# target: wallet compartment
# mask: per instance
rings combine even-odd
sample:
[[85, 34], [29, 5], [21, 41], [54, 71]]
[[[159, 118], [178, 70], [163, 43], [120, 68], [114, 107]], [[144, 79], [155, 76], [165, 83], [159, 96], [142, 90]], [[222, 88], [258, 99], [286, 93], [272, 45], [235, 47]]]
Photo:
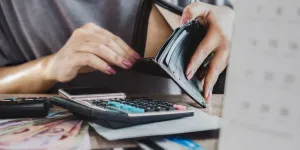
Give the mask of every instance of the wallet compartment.
[[[203, 97], [203, 91], [201, 86], [201, 82], [194, 76], [191, 80], [187, 80], [185, 73], [188, 65], [192, 56], [205, 35], [205, 31], [203, 27], [199, 24], [196, 19], [180, 28], [179, 30], [175, 31], [173, 36], [169, 39], [168, 43], [164, 43], [167, 45], [162, 46], [163, 51], [160, 55], [155, 58], [157, 58], [157, 62], [171, 77], [179, 86], [181, 88], [196, 102], [203, 107], [207, 107], [205, 101]], [[171, 60], [166, 60], [169, 56]], [[181, 36], [184, 39], [180, 39]], [[171, 57], [168, 55], [172, 55]]]

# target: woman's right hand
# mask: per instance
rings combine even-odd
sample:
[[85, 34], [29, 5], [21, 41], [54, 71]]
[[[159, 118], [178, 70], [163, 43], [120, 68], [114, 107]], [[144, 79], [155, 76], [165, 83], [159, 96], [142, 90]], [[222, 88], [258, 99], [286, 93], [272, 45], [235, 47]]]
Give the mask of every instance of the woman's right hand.
[[111, 75], [116, 74], [116, 72], [112, 66], [117, 66], [124, 69], [128, 69], [132, 67], [136, 60], [140, 58], [139, 54], [131, 48], [121, 39], [117, 36], [102, 28], [92, 23], [88, 23], [82, 27], [75, 30], [72, 34], [70, 38], [64, 46], [56, 53], [49, 58], [46, 64], [45, 75], [48, 80], [55, 80], [61, 82], [67, 82], [71, 80], [76, 77], [78, 73], [83, 72], [87, 72], [83, 70], [99, 70], [106, 74]]

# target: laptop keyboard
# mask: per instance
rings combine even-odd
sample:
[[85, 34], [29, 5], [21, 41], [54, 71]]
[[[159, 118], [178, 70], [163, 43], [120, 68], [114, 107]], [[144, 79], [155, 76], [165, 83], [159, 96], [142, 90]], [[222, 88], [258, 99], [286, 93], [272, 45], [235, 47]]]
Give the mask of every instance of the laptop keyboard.
[[106, 108], [115, 109], [120, 110], [125, 112], [138, 113], [153, 112], [168, 111], [185, 110], [187, 109], [186, 106], [175, 104], [167, 102], [160, 100], [155, 100], [147, 98], [138, 99], [136, 98], [126, 98], [128, 99], [108, 100], [96, 100], [92, 101], [92, 104], [99, 107]]

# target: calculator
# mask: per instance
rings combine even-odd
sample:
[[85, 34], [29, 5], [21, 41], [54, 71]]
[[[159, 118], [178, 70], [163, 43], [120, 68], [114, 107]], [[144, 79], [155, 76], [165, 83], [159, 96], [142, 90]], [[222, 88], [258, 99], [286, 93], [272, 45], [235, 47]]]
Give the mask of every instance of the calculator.
[[87, 120], [106, 127], [115, 129], [127, 127], [136, 125], [156, 122], [177, 119], [185, 117], [189, 117], [194, 115], [194, 110], [187, 106], [172, 103], [160, 100], [143, 97], [138, 97], [118, 99], [103, 99], [99, 100], [95, 99], [93, 100], [74, 100], [63, 97], [52, 96], [50, 99], [52, 103], [68, 110], [80, 118]]
[[0, 119], [22, 118], [34, 118], [43, 117], [47, 116], [50, 108], [50, 101], [48, 97], [17, 97], [15, 98], [7, 98], [0, 100]]

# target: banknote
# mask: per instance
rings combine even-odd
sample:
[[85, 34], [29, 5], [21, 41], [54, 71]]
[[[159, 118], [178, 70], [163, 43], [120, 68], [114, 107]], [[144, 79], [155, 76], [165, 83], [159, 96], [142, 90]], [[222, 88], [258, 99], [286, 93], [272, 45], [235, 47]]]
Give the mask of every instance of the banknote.
[[90, 150], [91, 148], [90, 138], [89, 133], [89, 126], [88, 122], [85, 121], [82, 126], [79, 133], [78, 134], [75, 138], [75, 143], [77, 144], [72, 144], [74, 145], [70, 148], [73, 150]]
[[0, 145], [3, 143], [8, 142], [12, 142], [21, 141], [31, 137], [37, 134], [52, 128], [68, 120], [70, 118], [66, 119], [63, 119], [54, 121], [44, 122], [45, 123], [38, 122], [40, 123], [27, 124], [23, 126], [20, 125], [20, 126], [15, 129], [12, 129], [4, 134], [0, 136]]
[[1, 120], [0, 125], [0, 130], [1, 130], [8, 127], [12, 127], [20, 124], [24, 124], [29, 122], [33, 120], [29, 118], [27, 119], [11, 119]]
[[44, 123], [62, 119], [66, 117], [71, 116], [72, 114], [65, 110], [60, 108], [52, 108], [46, 118], [29, 118], [11, 119], [4, 119], [0, 120], [0, 135], [8, 133], [13, 131], [14, 130], [18, 130], [34, 124], [40, 123]]
[[15, 119], [1, 119], [0, 122], [0, 124], [10, 121], [17, 120]]
[[[81, 130], [81, 128], [83, 121], [72, 118], [73, 119], [68, 119], [57, 121], [54, 123], [45, 125], [43, 124], [39, 125], [39, 127], [33, 127], [28, 130], [23, 130], [20, 132], [15, 132], [12, 134], [7, 134], [4, 136], [0, 137], [0, 149], [52, 149], [56, 148], [63, 149], [70, 149], [72, 146], [74, 150], [79, 146], [78, 143], [82, 143], [84, 137], [88, 134], [88, 130]], [[84, 145], [89, 145], [88, 143]], [[86, 129], [87, 127], [83, 128]]]
[[43, 118], [34, 118], [12, 119], [0, 120], [0, 149], [90, 149], [89, 137], [88, 130], [89, 125], [85, 122], [76, 118], [70, 113], [62, 109], [52, 109], [49, 113], [47, 117]]
[[[77, 120], [67, 120], [65, 122], [54, 127], [50, 127], [50, 128], [35, 135], [24, 140], [20, 141], [18, 141], [18, 146], [15, 146], [15, 143], [12, 143], [9, 148], [11, 148], [13, 147], [17, 149], [27, 147], [25, 148], [36, 149], [46, 149], [51, 146], [53, 145], [62, 139], [63, 139], [67, 138], [70, 131], [74, 129], [78, 131], [76, 132], [79, 132], [81, 121]], [[75, 136], [78, 134], [74, 133], [76, 134], [70, 135], [71, 136]], [[79, 126], [79, 128], [77, 127], [75, 126]]]
[[62, 139], [61, 139], [56, 143], [52, 145], [49, 149], [64, 149], [81, 150], [87, 150], [91, 149], [89, 134], [89, 125], [87, 122], [83, 122], [81, 126], [80, 130], [77, 134], [76, 136], [69, 136], [71, 135], [75, 135], [74, 134], [76, 132], [78, 131], [74, 129], [72, 132], [74, 132], [73, 134], [70, 134], [70, 135], [66, 137], [66, 136]]
[[15, 121], [5, 123], [1, 129], [0, 130], [0, 136], [11, 133], [16, 132], [20, 132], [20, 130], [29, 130], [26, 128], [32, 127], [36, 127], [34, 126], [42, 127], [38, 125], [51, 125], [51, 123], [55, 123], [56, 121], [60, 121], [66, 118], [71, 117], [69, 116], [57, 116], [59, 117], [47, 118], [40, 119], [24, 120], [13, 120]]

